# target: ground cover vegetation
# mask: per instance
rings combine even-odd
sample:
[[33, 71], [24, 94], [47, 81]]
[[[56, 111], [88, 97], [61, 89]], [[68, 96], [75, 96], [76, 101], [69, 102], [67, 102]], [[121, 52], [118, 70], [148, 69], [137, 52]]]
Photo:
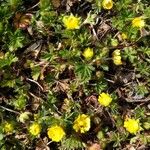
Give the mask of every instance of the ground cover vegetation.
[[3, 150], [61, 150], [115, 150], [146, 150], [150, 149], [150, 49], [150, 0], [1, 0], [0, 3], [0, 149]]

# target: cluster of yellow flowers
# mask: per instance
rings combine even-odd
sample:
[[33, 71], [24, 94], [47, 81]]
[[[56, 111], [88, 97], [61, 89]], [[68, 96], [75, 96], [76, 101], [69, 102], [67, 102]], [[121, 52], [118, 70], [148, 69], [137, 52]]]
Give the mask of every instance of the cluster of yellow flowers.
[[[91, 121], [89, 116], [85, 114], [80, 114], [74, 121], [73, 125], [73, 129], [77, 132], [81, 133], [85, 133], [85, 132], [89, 131], [89, 130], [91, 126]], [[47, 134], [50, 139], [55, 142], [58, 142], [62, 140], [62, 139], [66, 134], [64, 130], [61, 126], [55, 125], [50, 127], [47, 130]], [[127, 118], [124, 122], [124, 126], [128, 132], [132, 134], [136, 134], [139, 130], [140, 129], [139, 120], [138, 120]], [[100, 94], [98, 98], [98, 101], [101, 105], [106, 107], [109, 106], [112, 101], [110, 94], [104, 92]], [[40, 134], [41, 130], [41, 125], [39, 123], [35, 122], [29, 126], [29, 130], [30, 134], [34, 136], [38, 136]], [[7, 133], [11, 133], [14, 129], [12, 123], [5, 122], [4, 127], [4, 131]], [[24, 114], [23, 113], [23, 117], [24, 119], [24, 115], [26, 119], [26, 114]], [[21, 122], [24, 122], [24, 120], [21, 119]]]
[[[85, 132], [89, 131], [89, 130], [91, 126], [91, 121], [89, 116], [84, 114], [80, 114], [82, 115], [78, 115], [78, 116], [75, 120], [73, 124], [73, 129], [77, 132], [81, 133], [85, 133]], [[61, 126], [55, 125], [53, 126], [48, 128], [47, 130], [47, 134], [50, 139], [55, 142], [60, 142], [62, 139], [66, 134], [64, 130]], [[129, 118], [126, 118], [124, 122], [124, 126], [127, 131], [132, 134], [136, 134], [140, 129], [139, 121], [137, 118], [137, 120]], [[112, 99], [109, 94], [104, 93], [100, 94], [100, 95], [98, 100], [100, 104], [104, 106], [108, 106], [111, 103]], [[34, 136], [38, 136], [40, 134], [41, 130], [41, 125], [39, 123], [35, 122], [36, 123], [31, 124], [29, 128], [29, 130], [30, 134]], [[9, 123], [7, 121], [4, 125], [4, 131], [7, 133], [11, 133], [14, 129], [14, 128], [12, 124], [13, 123]]]
[[[73, 128], [76, 132], [83, 133], [89, 131], [91, 125], [90, 124], [90, 118], [88, 115], [82, 114], [75, 119], [75, 120], [73, 124]], [[61, 126], [55, 125], [56, 126], [49, 127], [47, 130], [48, 137], [53, 141], [57, 142], [61, 141], [61, 140], [66, 134], [64, 130]], [[72, 14], [70, 15], [64, 16], [63, 19], [64, 26], [69, 30], [79, 29], [81, 24], [81, 20], [80, 17], [77, 17]], [[140, 129], [139, 120], [138, 120], [127, 118], [124, 122], [124, 126], [128, 132], [132, 134], [136, 134], [139, 130]], [[107, 93], [104, 93], [104, 92], [99, 95], [98, 100], [99, 104], [106, 107], [109, 106], [112, 101], [112, 100], [111, 96]], [[33, 135], [36, 136], [40, 134], [41, 130], [41, 125], [35, 122], [36, 123], [31, 124], [29, 128], [29, 132]], [[132, 25], [133, 27], [142, 28], [145, 26], [145, 22], [143, 18], [141, 17], [137, 17], [132, 20]], [[122, 64], [120, 50], [115, 50], [112, 55], [112, 58], [115, 65], [120, 65]], [[93, 49], [88, 47], [84, 50], [82, 55], [83, 55], [85, 59], [90, 60], [93, 56], [94, 54]], [[111, 0], [103, 0], [102, 3], [103, 8], [108, 10], [112, 9], [113, 5], [113, 1]], [[4, 128], [5, 132], [12, 132], [13, 128], [12, 124], [6, 122]], [[23, 122], [28, 119], [28, 113], [23, 113], [19, 118], [20, 122]], [[126, 34], [122, 34], [123, 39], [125, 39], [127, 38]]]
[[[83, 114], [81, 115], [80, 115], [76, 118], [74, 122], [73, 129], [77, 132], [83, 133], [87, 132], [90, 128], [90, 117], [87, 115]], [[50, 139], [55, 142], [58, 142], [62, 140], [62, 139], [66, 134], [64, 130], [61, 126], [55, 125], [50, 127], [47, 130], [47, 134]], [[30, 134], [34, 136], [38, 136], [40, 134], [41, 130], [41, 125], [39, 123], [35, 122], [36, 123], [31, 124], [29, 128], [29, 130]]]
[[[73, 125], [73, 129], [77, 132], [81, 133], [85, 133], [85, 132], [89, 131], [91, 125], [90, 123], [91, 121], [89, 116], [85, 114], [80, 114], [74, 121]], [[61, 141], [61, 140], [66, 134], [64, 130], [61, 126], [55, 125], [56, 126], [49, 127], [47, 130], [48, 137], [53, 141], [57, 142]], [[104, 106], [108, 106], [111, 103], [112, 99], [110, 95], [106, 93], [101, 93], [98, 100], [100, 104]], [[35, 122], [36, 123], [31, 124], [29, 128], [29, 132], [34, 136], [36, 136], [40, 134], [41, 130], [41, 128], [40, 124], [39, 124]]]
[[120, 50], [116, 49], [118, 50], [115, 50], [112, 54], [112, 58], [115, 65], [122, 65], [121, 57]]
[[[132, 27], [140, 28], [140, 29], [144, 27], [145, 26], [145, 22], [142, 16], [138, 17], [137, 17], [132, 20]], [[103, 0], [102, 3], [102, 5], [104, 9], [108, 9], [108, 10], [112, 9], [113, 5], [113, 1], [111, 0]]]
[[[145, 22], [142, 16], [138, 17], [137, 17], [132, 20], [132, 25], [133, 27], [142, 28], [145, 26]], [[102, 3], [102, 5], [104, 9], [109, 9], [107, 10], [112, 9], [113, 5], [113, 1], [111, 0], [103, 0]]]
[[[65, 135], [65, 133], [62, 127], [60, 126], [55, 125], [55, 126], [50, 127], [47, 129], [47, 133], [49, 138], [53, 140], [51, 141], [59, 142]], [[29, 128], [29, 130], [30, 134], [34, 136], [38, 136], [40, 134], [41, 130], [41, 125], [40, 124], [35, 122], [36, 123], [31, 124]]]

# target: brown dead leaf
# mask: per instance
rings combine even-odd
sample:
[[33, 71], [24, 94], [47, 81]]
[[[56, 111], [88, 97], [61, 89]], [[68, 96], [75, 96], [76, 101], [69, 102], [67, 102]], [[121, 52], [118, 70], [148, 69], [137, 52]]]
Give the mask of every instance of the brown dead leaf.
[[14, 137], [23, 143], [25, 145], [29, 143], [29, 138], [28, 140], [27, 134], [23, 133], [19, 133]]
[[97, 143], [94, 143], [90, 146], [89, 146], [87, 150], [103, 150], [99, 147], [101, 146]]
[[52, 3], [55, 8], [58, 8], [60, 5], [61, 4], [60, 0], [52, 0]]
[[64, 80], [62, 81], [57, 81], [56, 83], [56, 87], [53, 89], [56, 91], [63, 91], [64, 92], [70, 89], [69, 86], [68, 82], [67, 84], [68, 80]]
[[33, 15], [30, 13], [23, 14], [21, 13], [16, 13], [13, 23], [14, 23], [15, 28], [26, 29], [28, 28], [31, 22], [31, 19]]
[[105, 35], [111, 28], [109, 25], [104, 22], [105, 23], [103, 23], [98, 27], [97, 32], [97, 37], [100, 39], [102, 39]]
[[91, 105], [95, 107], [97, 107], [98, 106], [97, 97], [93, 95], [90, 96], [85, 99], [85, 100], [87, 104], [87, 105]]
[[145, 30], [147, 29], [142, 28], [140, 31], [141, 35], [141, 37], [144, 37], [150, 35], [150, 31]]
[[49, 150], [51, 149], [47, 146], [48, 140], [46, 137], [43, 139], [39, 139], [41, 140], [37, 141], [36, 145], [36, 149], [34, 150]]

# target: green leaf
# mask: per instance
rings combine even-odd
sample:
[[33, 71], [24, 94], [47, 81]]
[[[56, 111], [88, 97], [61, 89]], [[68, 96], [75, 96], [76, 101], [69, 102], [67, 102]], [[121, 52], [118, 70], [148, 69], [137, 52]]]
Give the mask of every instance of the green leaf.
[[150, 68], [147, 62], [141, 62], [137, 64], [137, 71], [139, 71], [141, 75], [149, 76], [150, 74]]
[[32, 70], [31, 74], [33, 79], [37, 81], [40, 75], [41, 68], [40, 67], [40, 66], [35, 66], [31, 68]]
[[131, 47], [127, 47], [129, 48], [124, 48], [124, 51], [122, 56], [124, 57], [122, 58], [128, 59], [131, 63], [135, 63], [134, 62], [137, 57], [137, 52]]
[[4, 137], [2, 133], [0, 133], [0, 142], [3, 138]]
[[85, 147], [85, 145], [82, 141], [81, 143], [81, 140], [76, 137], [72, 136], [70, 138], [66, 139], [64, 139], [61, 143], [61, 145], [60, 150], [68, 150], [81, 149]]
[[26, 103], [26, 97], [24, 95], [20, 95], [17, 99], [17, 101], [16, 99], [13, 103], [16, 109], [20, 110], [25, 109]]
[[11, 52], [7, 52], [4, 57], [5, 58], [0, 59], [0, 68], [2, 68], [6, 66], [9, 66], [14, 62], [18, 61], [18, 59], [15, 55], [10, 53]]
[[82, 82], [86, 82], [91, 79], [92, 75], [92, 71], [96, 70], [95, 69], [94, 67], [89, 64], [81, 63], [83, 64], [80, 63], [76, 65], [75, 69], [75, 73], [78, 79], [82, 81]]
[[95, 87], [95, 89], [97, 93], [101, 93], [101, 92], [106, 90], [107, 86], [108, 87], [106, 82], [104, 81], [97, 81], [97, 83]]
[[21, 29], [20, 31], [19, 29], [14, 32], [15, 33], [9, 32], [7, 33], [9, 37], [8, 47], [10, 51], [14, 51], [18, 49], [19, 48], [23, 47], [23, 43], [24, 44], [26, 40], [25, 41], [25, 36], [22, 34]]
[[96, 24], [95, 17], [96, 19], [96, 14], [92, 14], [90, 11], [87, 16], [87, 17], [83, 23], [84, 24], [88, 24], [95, 25]]

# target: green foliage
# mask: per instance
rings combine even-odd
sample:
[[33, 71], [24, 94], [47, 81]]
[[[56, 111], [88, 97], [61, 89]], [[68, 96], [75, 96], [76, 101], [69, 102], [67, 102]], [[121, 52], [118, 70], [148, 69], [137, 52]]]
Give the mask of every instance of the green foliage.
[[147, 94], [149, 93], [149, 92], [146, 86], [141, 84], [141, 85], [136, 86], [136, 92], [138, 95], [142, 95], [143, 97]]
[[81, 140], [73, 136], [71, 136], [71, 137], [62, 141], [60, 149], [63, 150], [69, 150], [80, 149], [84, 148], [84, 144], [85, 143], [81, 142]]
[[4, 56], [1, 57], [3, 58], [0, 58], [0, 69], [6, 66], [9, 66], [13, 63], [19, 60], [18, 59], [14, 54], [13, 54], [9, 52], [7, 52], [7, 54], [6, 52]]
[[[90, 149], [88, 145], [97, 145], [104, 149], [128, 149], [131, 145], [136, 149], [140, 149], [144, 145], [146, 149], [150, 141], [149, 131], [150, 127], [149, 111], [150, 71], [150, 48], [149, 44], [150, 28], [150, 8], [148, 0], [113, 0], [113, 6], [109, 9], [104, 8], [102, 1], [98, 0], [70, 0], [66, 1], [56, 0], [41, 0], [37, 1], [21, 0], [1, 0], [0, 9], [0, 106], [0, 149], [4, 150], [11, 149], [38, 149], [40, 145], [44, 149], [49, 149], [71, 150]], [[81, 114], [87, 114], [90, 118], [90, 129], [85, 133], [76, 132], [73, 127], [76, 117]], [[55, 125], [61, 126], [65, 132], [65, 136], [57, 143], [47, 136], [47, 129]], [[139, 119], [139, 131], [135, 134], [130, 134], [123, 125], [126, 118]], [[112, 101], [108, 107], [102, 106], [98, 100], [99, 96], [102, 92], [110, 94]], [[29, 126], [35, 122], [39, 123], [41, 127], [39, 135], [32, 138], [29, 133]], [[13, 121], [16, 129], [11, 133], [4, 131], [4, 121]], [[69, 22], [71, 27], [79, 23], [78, 27], [74, 29], [67, 29], [63, 19], [66, 16], [73, 16]], [[92, 48], [94, 53], [91, 59], [86, 59], [83, 54], [85, 48]], [[29, 113], [29, 119], [24, 123], [18, 121], [19, 115], [26, 112]], [[137, 17], [142, 17], [144, 24], [140, 28], [140, 21], [133, 27], [133, 20]], [[116, 50], [120, 50], [120, 55], [112, 53]], [[115, 65], [114, 61], [120, 60], [121, 64]], [[76, 18], [80, 18], [80, 22], [77, 22]], [[78, 125], [82, 127], [82, 122]]]
[[96, 93], [101, 93], [107, 89], [107, 87], [108, 87], [106, 82], [104, 81], [97, 81], [95, 88]]
[[129, 48], [124, 48], [123, 56], [126, 60], [127, 59], [132, 63], [134, 63], [137, 58], [137, 54], [136, 50], [131, 47], [127, 47]]
[[117, 147], [120, 146], [121, 142], [125, 141], [128, 136], [129, 135], [125, 133], [121, 133], [117, 132], [118, 133], [115, 132], [110, 133], [112, 134], [110, 140], [110, 141], [114, 141], [113, 147]]
[[40, 66], [35, 66], [31, 64], [30, 64], [32, 71], [31, 73], [32, 77], [34, 80], [38, 80], [38, 77], [39, 79], [41, 69]]
[[142, 63], [138, 63], [137, 66], [137, 70], [140, 74], [145, 76], [149, 76], [150, 72], [150, 68], [147, 66], [149, 66], [147, 62], [140, 62]]
[[85, 64], [78, 63], [80, 64], [76, 64], [75, 72], [78, 78], [81, 82], [86, 82], [90, 80], [92, 76], [92, 71], [96, 70], [94, 68], [94, 67], [89, 64], [83, 63]]
[[9, 40], [8, 47], [10, 51], [13, 51], [18, 49], [19, 48], [23, 47], [24, 41], [25, 43], [25, 38], [21, 31], [20, 30], [16, 30], [14, 33], [10, 32], [6, 33], [9, 35]]

